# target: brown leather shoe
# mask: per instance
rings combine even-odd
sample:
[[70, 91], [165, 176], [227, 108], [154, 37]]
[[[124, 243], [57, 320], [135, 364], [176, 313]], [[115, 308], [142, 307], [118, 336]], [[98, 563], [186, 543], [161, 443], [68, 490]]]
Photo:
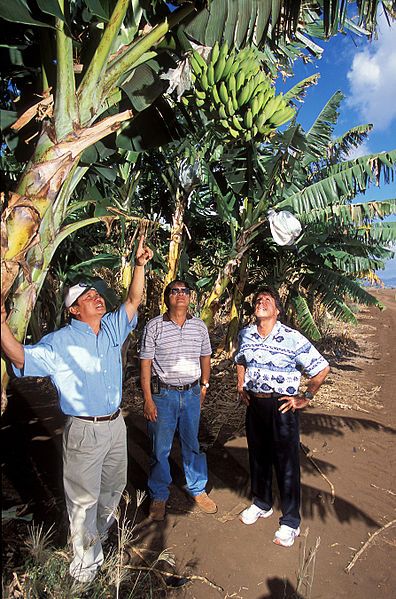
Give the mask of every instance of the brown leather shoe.
[[166, 501], [156, 500], [152, 500], [150, 505], [149, 516], [152, 520], [157, 521], [163, 521], [165, 517]]
[[193, 498], [200, 509], [202, 511], [208, 514], [212, 514], [216, 513], [218, 509], [217, 506], [213, 500], [209, 498], [206, 492], [203, 493], [195, 496]]

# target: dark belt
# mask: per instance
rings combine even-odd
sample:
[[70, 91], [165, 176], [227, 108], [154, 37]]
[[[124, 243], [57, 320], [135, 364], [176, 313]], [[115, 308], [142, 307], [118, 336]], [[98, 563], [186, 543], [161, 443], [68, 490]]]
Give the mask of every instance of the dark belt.
[[192, 383], [183, 385], [173, 385], [167, 384], [160, 382], [160, 388], [166, 389], [167, 390], [186, 391], [194, 387], [199, 383], [199, 379]]
[[116, 419], [119, 415], [120, 413], [120, 409], [117, 410], [117, 411], [110, 415], [104, 416], [74, 416], [77, 418], [94, 422], [101, 422], [112, 421]]
[[274, 398], [282, 396], [280, 394], [275, 392], [267, 393], [257, 393], [250, 391], [248, 393], [255, 398]]

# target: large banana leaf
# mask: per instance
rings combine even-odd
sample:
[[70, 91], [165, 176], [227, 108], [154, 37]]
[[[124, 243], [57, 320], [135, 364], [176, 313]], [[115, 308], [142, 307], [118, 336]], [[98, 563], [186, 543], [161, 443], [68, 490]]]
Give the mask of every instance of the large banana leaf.
[[340, 226], [348, 224], [352, 224], [358, 226], [365, 222], [369, 222], [376, 218], [382, 218], [396, 214], [396, 199], [390, 199], [379, 201], [369, 201], [365, 203], [343, 204], [335, 204], [319, 209], [313, 209], [308, 212], [300, 214], [299, 218], [303, 224], [307, 224], [331, 221]]
[[335, 249], [331, 248], [322, 248], [315, 248], [315, 252], [322, 257], [325, 266], [332, 267], [346, 274], [350, 274], [354, 275], [372, 270], [377, 270], [383, 267], [383, 261], [378, 259], [360, 255], [353, 255], [349, 252], [345, 251], [340, 248]]
[[[360, 192], [366, 192], [369, 183], [379, 184], [380, 181], [387, 183], [393, 179], [396, 159], [396, 150], [377, 154], [373, 154], [349, 161], [344, 162], [324, 169], [324, 173], [318, 173], [317, 177], [322, 176], [323, 178], [277, 202], [277, 209], [289, 209], [296, 214], [301, 215], [310, 211], [319, 209], [324, 210], [332, 205], [348, 201], [353, 198]], [[285, 188], [286, 197], [289, 190]]]
[[338, 109], [344, 97], [340, 91], [336, 91], [323, 108], [306, 135], [307, 149], [302, 165], [307, 166], [308, 164], [326, 156], [328, 148], [332, 141], [332, 134], [339, 115]]
[[321, 339], [321, 334], [316, 324], [312, 314], [310, 310], [306, 299], [300, 294], [295, 294], [291, 299], [295, 312], [298, 323], [302, 331], [311, 339], [315, 341]]
[[[374, 223], [370, 225], [366, 228], [364, 232], [368, 234], [371, 239], [379, 242], [388, 244], [396, 241], [396, 221], [391, 222], [380, 222]], [[396, 210], [395, 208], [394, 214], [396, 214]]]
[[331, 313], [339, 320], [353, 324], [357, 324], [357, 319], [355, 315], [348, 305], [330, 291], [327, 291], [325, 295], [321, 297], [321, 301], [326, 308]]
[[317, 85], [320, 77], [320, 73], [317, 73], [312, 75], [299, 82], [284, 94], [284, 99], [289, 102], [293, 100], [302, 102], [306, 94], [308, 88], [314, 85]]
[[329, 148], [331, 152], [331, 159], [333, 162], [348, 158], [348, 155], [353, 149], [358, 148], [367, 137], [373, 126], [371, 123], [354, 127], [345, 132], [331, 142]]
[[[343, 297], [348, 296], [353, 300], [361, 304], [383, 307], [381, 303], [358, 283], [341, 273], [338, 273], [328, 269], [322, 268], [306, 277], [308, 278], [310, 287], [317, 290], [323, 297], [326, 305], [332, 305], [335, 301]], [[329, 304], [326, 303], [326, 298], [328, 298]]]
[[292, 42], [294, 34], [304, 32], [312, 36], [324, 37], [335, 33], [339, 27], [345, 29], [354, 27], [355, 32], [368, 33], [363, 28], [371, 31], [375, 28], [376, 22], [375, 15], [379, 4], [378, 0], [359, 2], [350, 12], [357, 8], [358, 16], [358, 22], [348, 18], [346, 2], [330, 1], [303, 2], [299, 0], [246, 0], [239, 2], [232, 0], [211, 0], [205, 9], [201, 10], [191, 21], [185, 29], [186, 33], [194, 39], [208, 46], [212, 46], [216, 40], [227, 40], [230, 46], [239, 47], [248, 43], [253, 43], [259, 47], [266, 45], [268, 35], [273, 38], [280, 35], [287, 35]]

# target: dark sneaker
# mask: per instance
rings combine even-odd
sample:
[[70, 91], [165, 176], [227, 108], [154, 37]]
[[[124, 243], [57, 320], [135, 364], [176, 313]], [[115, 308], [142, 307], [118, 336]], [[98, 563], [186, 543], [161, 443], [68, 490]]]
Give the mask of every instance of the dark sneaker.
[[152, 520], [157, 521], [163, 521], [165, 517], [166, 503], [166, 501], [158, 500], [152, 500], [150, 505], [149, 516]]
[[209, 498], [206, 492], [203, 493], [195, 496], [193, 498], [200, 509], [203, 512], [208, 514], [212, 514], [216, 513], [218, 509], [217, 506], [213, 500]]

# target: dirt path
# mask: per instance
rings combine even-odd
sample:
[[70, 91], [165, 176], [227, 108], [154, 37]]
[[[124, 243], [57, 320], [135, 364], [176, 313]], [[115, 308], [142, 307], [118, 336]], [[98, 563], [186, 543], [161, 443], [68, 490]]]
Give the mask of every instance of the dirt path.
[[[182, 479], [177, 450], [174, 456], [174, 477], [176, 484], [172, 489], [167, 518], [164, 524], [140, 525], [138, 545], [148, 550], [170, 548], [176, 557], [177, 573], [204, 576], [219, 588], [215, 588], [206, 581], [196, 580], [176, 592], [179, 597], [201, 599], [224, 597], [247, 599], [279, 599], [296, 595], [297, 575], [301, 570], [303, 547], [308, 552], [320, 537], [313, 579], [309, 569], [300, 596], [307, 597], [307, 585], [312, 584], [312, 599], [340, 597], [367, 599], [392, 597], [395, 589], [396, 527], [391, 527], [375, 537], [347, 575], [345, 568], [356, 553], [375, 531], [395, 519], [396, 491], [392, 475], [395, 470], [394, 440], [396, 424], [393, 406], [396, 399], [396, 379], [394, 366], [396, 319], [395, 291], [386, 290], [376, 292], [387, 308], [383, 313], [371, 309], [364, 312], [359, 317], [363, 346], [332, 370], [342, 370], [343, 378], [367, 390], [367, 399], [362, 391], [360, 410], [326, 410], [317, 406], [304, 413], [302, 420], [302, 444], [329, 482], [322, 477], [312, 462], [302, 452], [303, 509], [302, 536], [291, 549], [278, 547], [271, 543], [279, 515], [279, 506], [275, 504], [275, 516], [251, 526], [242, 525], [236, 516], [249, 502], [249, 485], [246, 440], [243, 435], [222, 439], [221, 434], [208, 453], [211, 495], [219, 504], [219, 512], [214, 516], [205, 516], [193, 510], [180, 489]], [[135, 419], [135, 434], [131, 435], [131, 454], [135, 460], [131, 466], [134, 480], [138, 478], [134, 466], [144, 463], [147, 448], [144, 433]], [[371, 390], [381, 386], [380, 392], [374, 399]], [[340, 402], [348, 405], [348, 397], [340, 397]], [[334, 486], [334, 498], [330, 484]]]
[[[394, 407], [396, 399], [395, 351], [396, 309], [394, 289], [375, 292], [387, 308], [383, 313], [370, 308], [360, 314], [355, 344], [336, 362], [323, 393], [332, 399], [328, 403], [320, 401], [302, 415], [302, 446], [329, 481], [321, 475], [311, 460], [302, 452], [302, 536], [290, 550], [272, 544], [273, 533], [278, 527], [279, 505], [275, 504], [275, 516], [249, 527], [239, 523], [238, 514], [249, 502], [249, 476], [246, 441], [243, 431], [243, 412], [233, 402], [225, 401], [222, 386], [219, 393], [211, 386], [212, 399], [217, 405], [217, 414], [203, 414], [210, 426], [207, 432], [211, 496], [218, 502], [219, 512], [213, 516], [206, 516], [194, 510], [182, 489], [183, 481], [178, 448], [172, 452], [173, 484], [165, 523], [148, 524], [146, 517], [147, 501], [139, 512], [136, 547], [150, 562], [162, 549], [169, 548], [175, 556], [177, 575], [198, 577], [170, 594], [185, 599], [287, 599], [293, 597], [308, 597], [307, 586], [312, 583], [311, 599], [331, 599], [335, 597], [353, 599], [387, 599], [395, 596], [396, 527], [390, 527], [376, 536], [347, 575], [345, 567], [370, 536], [395, 518], [396, 499], [394, 442], [396, 427]], [[63, 419], [56, 407], [56, 397], [37, 391], [30, 381], [24, 381], [24, 392], [14, 397], [3, 419], [2, 428], [3, 508], [26, 503], [26, 511], [33, 511], [36, 523], [42, 519], [56, 523], [60, 542], [65, 541], [67, 529], [62, 492], [60, 465], [60, 444]], [[144, 489], [147, 479], [149, 448], [143, 419], [135, 398], [134, 405], [125, 411], [129, 435], [129, 491], [133, 497], [136, 489]], [[3, 566], [18, 561], [18, 546], [14, 541], [15, 529], [7, 524], [3, 529]], [[297, 573], [301, 571], [303, 547], [307, 553], [319, 539], [314, 575], [309, 571], [297, 595]], [[221, 365], [216, 375], [221, 381], [222, 371], [229, 377], [225, 365]], [[336, 405], [352, 405], [354, 409], [341, 409]], [[142, 563], [136, 554], [132, 557], [137, 564]]]

